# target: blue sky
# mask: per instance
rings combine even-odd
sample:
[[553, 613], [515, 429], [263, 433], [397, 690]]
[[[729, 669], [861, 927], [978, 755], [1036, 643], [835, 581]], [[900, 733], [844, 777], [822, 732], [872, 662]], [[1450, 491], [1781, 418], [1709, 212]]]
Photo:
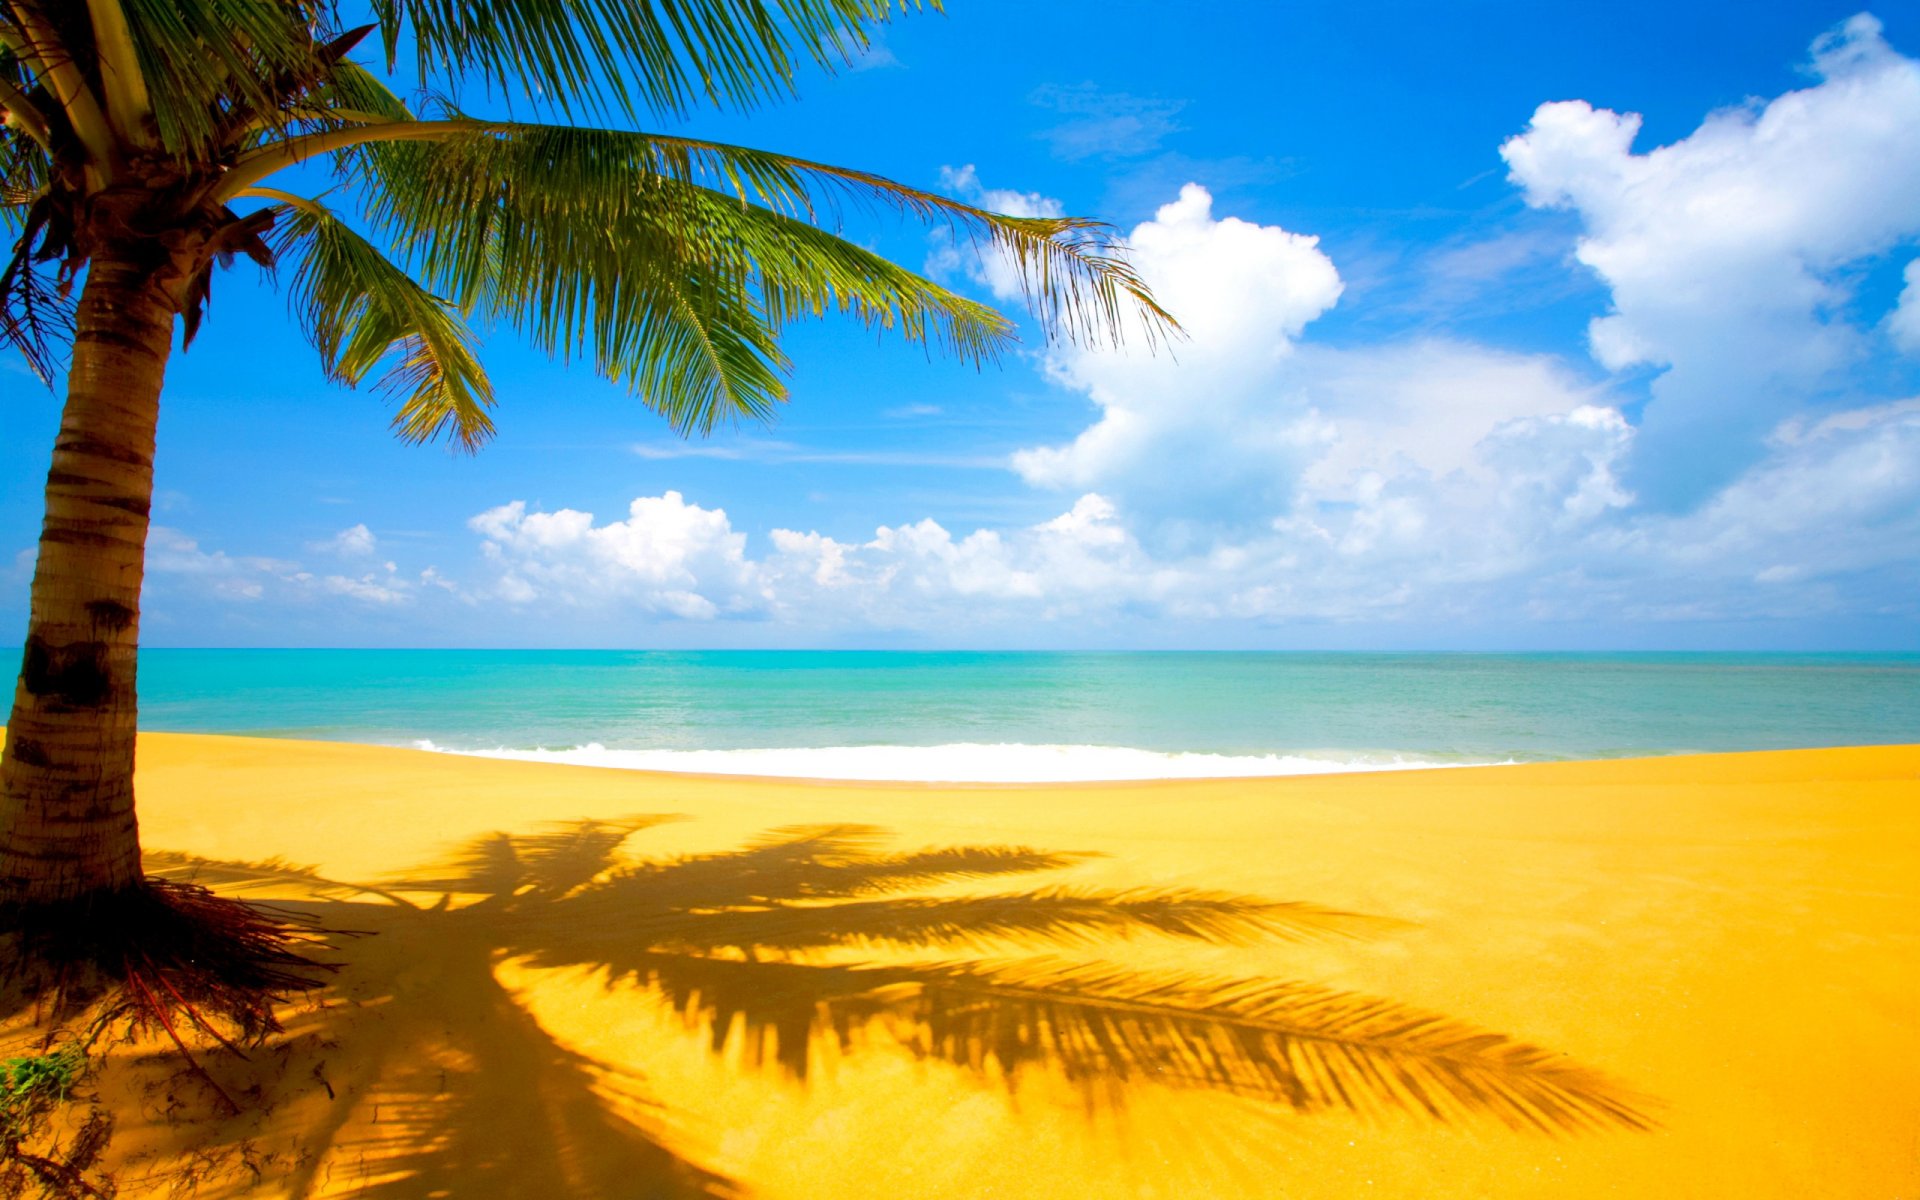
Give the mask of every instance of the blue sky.
[[[804, 77], [795, 103], [690, 121], [691, 132], [869, 169], [1007, 209], [1096, 215], [1132, 232], [1138, 265], [1193, 336], [1171, 356], [1049, 348], [1027, 322], [1025, 349], [982, 372], [831, 324], [792, 332], [792, 402], [777, 423], [685, 444], [622, 390], [490, 336], [500, 437], [475, 458], [394, 442], [380, 396], [327, 386], [278, 295], [242, 266], [218, 280], [209, 328], [168, 372], [144, 631], [149, 645], [1258, 647], [1263, 648], [1920, 648], [1920, 45], [1914, 10], [1817, 3], [1563, 5], [1365, 3], [1238, 7], [955, 1], [949, 14], [904, 18], [856, 71]], [[56, 400], [11, 364], [0, 368], [0, 628], [21, 629]], [[1017, 311], [999, 264], [968, 259], [916, 227], [855, 220], [848, 234]]]

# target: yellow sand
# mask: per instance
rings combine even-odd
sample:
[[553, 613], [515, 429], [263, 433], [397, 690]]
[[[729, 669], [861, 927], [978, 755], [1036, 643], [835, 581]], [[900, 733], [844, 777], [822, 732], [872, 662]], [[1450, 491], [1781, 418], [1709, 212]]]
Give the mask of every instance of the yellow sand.
[[[322, 1008], [291, 1013], [289, 1038], [248, 1065], [202, 1056], [251, 1111], [233, 1120], [207, 1116], [206, 1090], [159, 1059], [109, 1068], [101, 1095], [122, 1111], [113, 1147], [125, 1196], [198, 1172], [201, 1193], [496, 1197], [748, 1194], [780, 1200], [826, 1197], [1920, 1197], [1920, 746], [1281, 779], [1035, 787], [889, 785], [698, 778], [460, 758], [386, 748], [155, 734], [141, 741], [139, 791], [145, 846], [225, 861], [281, 859], [356, 883], [422, 878], [476, 834], [541, 832], [542, 823], [652, 813], [685, 818], [636, 833], [625, 850], [642, 858], [736, 850], [774, 826], [850, 822], [888, 829], [887, 849], [989, 844], [1099, 853], [1061, 870], [939, 887], [942, 896], [1066, 884], [1091, 888], [1208, 887], [1397, 918], [1364, 939], [1222, 945], [1156, 935], [912, 951], [915, 960], [1051, 955], [1065, 961], [1304, 981], [1394, 999], [1561, 1051], [1648, 1098], [1661, 1128], [1545, 1137], [1478, 1120], [1310, 1114], [1214, 1094], [1136, 1087], [1091, 1117], [1069, 1085], [1032, 1071], [1013, 1089], [955, 1066], [919, 1061], [881, 1033], [816, 1047], [805, 1082], [748, 1063], [738, 1034], [720, 1052], [651, 994], [586, 967], [531, 967], [502, 948], [570, 936], [529, 916], [453, 921], [474, 897], [411, 892], [417, 912], [362, 893], [315, 911], [377, 934], [348, 944], [338, 994]], [[869, 947], [840, 959], [878, 962], [906, 952]], [[285, 884], [250, 894], [302, 897]]]

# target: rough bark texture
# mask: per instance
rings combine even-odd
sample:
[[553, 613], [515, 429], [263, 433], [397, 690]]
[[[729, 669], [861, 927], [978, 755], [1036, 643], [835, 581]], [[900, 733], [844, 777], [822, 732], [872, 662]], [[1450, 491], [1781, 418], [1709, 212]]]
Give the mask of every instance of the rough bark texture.
[[136, 652], [159, 398], [178, 306], [180, 248], [123, 236], [103, 240], [90, 265], [78, 311], [67, 399], [53, 453], [24, 656], [0, 767], [0, 909], [57, 904], [135, 887], [142, 879], [133, 789], [136, 715]]

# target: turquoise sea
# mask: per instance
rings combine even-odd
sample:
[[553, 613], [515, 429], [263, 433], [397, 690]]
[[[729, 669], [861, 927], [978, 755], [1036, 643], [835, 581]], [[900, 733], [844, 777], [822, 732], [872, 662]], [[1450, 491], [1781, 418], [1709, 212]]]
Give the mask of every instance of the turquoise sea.
[[720, 652], [220, 650], [148, 650], [140, 661], [143, 728], [342, 740], [639, 767], [850, 778], [1029, 779], [1255, 774], [1920, 741], [1920, 655]]

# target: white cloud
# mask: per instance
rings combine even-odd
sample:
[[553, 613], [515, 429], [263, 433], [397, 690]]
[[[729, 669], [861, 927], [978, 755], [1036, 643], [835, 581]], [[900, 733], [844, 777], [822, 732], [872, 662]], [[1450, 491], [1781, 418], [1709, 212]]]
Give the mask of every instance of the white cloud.
[[1423, 339], [1356, 351], [1303, 347], [1285, 382], [1313, 404], [1327, 428], [1326, 450], [1305, 473], [1302, 485], [1317, 499], [1345, 499], [1355, 480], [1370, 472], [1404, 473], [1415, 470], [1438, 478], [1458, 471], [1484, 476], [1507, 465], [1488, 463], [1480, 452], [1482, 445], [1515, 422], [1592, 411], [1619, 415], [1605, 405], [1602, 390], [1581, 381], [1551, 356], [1510, 353], [1452, 340]]
[[174, 576], [197, 577], [208, 582], [215, 591], [234, 597], [257, 599], [264, 595], [264, 582], [270, 580], [292, 581], [300, 573], [299, 563], [260, 556], [230, 556], [224, 551], [204, 551], [195, 539], [176, 529], [154, 524], [149, 530], [145, 566], [148, 578]]
[[1167, 137], [1183, 129], [1175, 119], [1186, 103], [1100, 90], [1090, 83], [1071, 86], [1047, 85], [1035, 90], [1029, 97], [1031, 103], [1061, 113], [1067, 118], [1039, 135], [1050, 144], [1056, 156], [1071, 161], [1092, 157], [1135, 157], [1156, 151]]
[[1101, 412], [1098, 420], [1068, 444], [1025, 449], [1013, 456], [1013, 467], [1030, 483], [1045, 487], [1111, 490], [1131, 505], [1146, 504], [1172, 516], [1208, 512], [1235, 501], [1257, 504], [1285, 500], [1288, 482], [1321, 448], [1325, 430], [1310, 403], [1281, 389], [1283, 366], [1305, 326], [1333, 305], [1343, 289], [1337, 272], [1314, 238], [1231, 218], [1214, 219], [1208, 192], [1189, 184], [1177, 199], [1131, 233], [1134, 263], [1160, 300], [1181, 322], [1191, 340], [1155, 354], [1065, 347], [1050, 354], [1050, 374], [1058, 383], [1086, 393]]
[[482, 512], [467, 523], [484, 538], [483, 553], [498, 569], [494, 592], [511, 603], [527, 603], [538, 597], [577, 605], [634, 604], [646, 611], [699, 620], [756, 610], [766, 603], [744, 558], [745, 536], [732, 530], [725, 512], [687, 503], [678, 491], [633, 500], [626, 519], [596, 526], [593, 514], [565, 508], [553, 513], [532, 512], [519, 500]]
[[693, 620], [727, 617], [774, 620], [814, 628], [966, 628], [1025, 618], [1056, 619], [1076, 613], [1109, 613], [1119, 604], [1154, 592], [1156, 568], [1120, 522], [1113, 503], [1093, 493], [1082, 497], [1062, 515], [1030, 527], [1005, 530], [980, 529], [958, 536], [931, 519], [877, 529], [867, 542], [845, 542], [815, 531], [772, 530], [767, 553], [754, 559], [722, 510], [702, 508], [674, 492], [634, 500], [627, 519], [598, 525], [589, 513], [530, 513], [520, 501], [490, 509], [470, 521], [496, 574], [493, 593], [517, 605], [550, 601]]
[[960, 167], [944, 166], [940, 169], [940, 184], [944, 190], [969, 202], [994, 212], [1017, 217], [1059, 217], [1064, 215], [1064, 208], [1059, 200], [1038, 193], [999, 188], [988, 188], [981, 182], [974, 164], [967, 164]]
[[[382, 562], [377, 568], [354, 575], [336, 573], [318, 574], [291, 560], [204, 550], [197, 540], [176, 529], [155, 524], [149, 531], [143, 604], [163, 611], [209, 598], [229, 602], [278, 602], [306, 608], [337, 597], [373, 606], [387, 607], [412, 603], [421, 584], [432, 584], [445, 592], [459, 590], [429, 566], [416, 581], [402, 576], [395, 561]], [[326, 553], [363, 557], [373, 550], [373, 536], [360, 524], [309, 548]]]
[[0, 582], [23, 585], [30, 583], [37, 561], [37, 547], [27, 547], [17, 552], [10, 565], [0, 573]]
[[309, 549], [315, 552], [332, 554], [344, 557], [369, 557], [377, 550], [377, 538], [363, 522], [337, 532], [333, 537], [322, 542], [309, 544]]
[[[1191, 184], [1130, 236], [1138, 268], [1191, 336], [1169, 356], [1067, 348], [1050, 357], [1054, 379], [1089, 396], [1099, 418], [1070, 443], [1020, 450], [1011, 461], [1023, 478], [1037, 486], [1098, 490], [1119, 500], [1138, 522], [1164, 522], [1155, 538], [1191, 536], [1193, 525], [1250, 529], [1284, 516], [1295, 531], [1326, 530], [1318, 506], [1358, 506], [1358, 516], [1337, 518], [1347, 543], [1376, 542], [1413, 521], [1408, 490], [1418, 486], [1437, 504], [1434, 482], [1462, 475], [1443, 490], [1449, 496], [1499, 487], [1498, 471], [1481, 453], [1484, 442], [1519, 420], [1558, 417], [1604, 404], [1604, 396], [1549, 356], [1512, 354], [1458, 341], [1427, 338], [1349, 350], [1302, 342], [1307, 326], [1336, 303], [1343, 289], [1337, 269], [1313, 238], [1212, 213], [1209, 193]], [[1420, 519], [1446, 524], [1449, 514], [1434, 512]]]
[[1114, 504], [1098, 494], [1087, 494], [1060, 516], [1029, 527], [1004, 530], [980, 529], [959, 537], [931, 519], [879, 529], [866, 543], [840, 542], [819, 534], [777, 530], [770, 536], [776, 551], [760, 565], [782, 619], [805, 624], [819, 623], [823, 617], [855, 627], [951, 629], [1109, 613], [1156, 590], [1156, 568], [1118, 519]]
[[1773, 433], [1766, 458], [1695, 513], [1679, 518], [1651, 520], [1632, 526], [1622, 543], [1690, 572], [1708, 570], [1733, 578], [1770, 571], [1776, 581], [1875, 568], [1911, 560], [1920, 540], [1920, 399], [1839, 413], [1814, 422], [1788, 421]]
[[943, 413], [942, 407], [934, 404], [915, 402], [895, 406], [884, 411], [882, 415], [890, 419], [901, 420], [908, 420], [916, 418], [938, 416]]
[[1920, 357], [1920, 259], [1915, 259], [1906, 266], [1903, 276], [1904, 285], [1895, 308], [1886, 319], [1886, 330], [1896, 346], [1909, 355]]
[[1687, 138], [1637, 155], [1632, 148], [1642, 120], [1575, 101], [1547, 103], [1501, 151], [1530, 205], [1574, 210], [1586, 228], [1575, 253], [1611, 288], [1613, 311], [1592, 321], [1589, 338], [1594, 359], [1613, 371], [1643, 365], [1663, 370], [1642, 421], [1639, 474], [1656, 500], [1675, 507], [1698, 502], [1759, 455], [1763, 436], [1778, 420], [1837, 382], [1834, 373], [1864, 353], [1864, 338], [1839, 312], [1851, 295], [1841, 268], [1887, 250], [1920, 230], [1920, 65], [1889, 48], [1876, 18], [1862, 13], [1814, 43], [1811, 87], [1715, 113]]
[[395, 563], [385, 563], [383, 572], [369, 572], [357, 577], [330, 575], [320, 579], [320, 587], [329, 594], [345, 596], [376, 605], [397, 605], [411, 602], [414, 596], [411, 582], [397, 577]]

